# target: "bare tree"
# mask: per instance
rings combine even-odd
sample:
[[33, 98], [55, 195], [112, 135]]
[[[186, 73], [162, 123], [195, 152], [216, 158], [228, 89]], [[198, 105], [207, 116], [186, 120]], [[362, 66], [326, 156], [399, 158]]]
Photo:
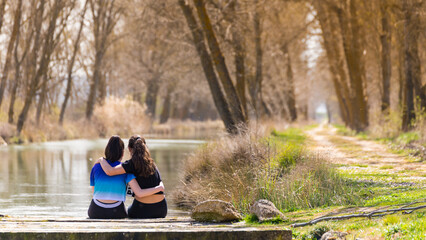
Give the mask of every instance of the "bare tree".
[[65, 95], [60, 114], [59, 118], [59, 122], [62, 126], [63, 123], [65, 112], [67, 105], [69, 99], [71, 95], [72, 85], [72, 75], [75, 61], [79, 48], [81, 35], [84, 25], [84, 20], [87, 7], [89, 0], [86, 0], [81, 15], [80, 25], [78, 31], [77, 36], [74, 42], [74, 46], [71, 58], [68, 65], [68, 70], [67, 83]]
[[390, 106], [390, 85], [392, 69], [391, 66], [391, 31], [389, 11], [387, 2], [384, 0], [380, 0], [381, 23], [382, 27], [382, 32], [380, 37], [381, 43], [381, 56], [382, 78], [382, 85], [383, 89], [382, 98], [382, 102], [381, 107], [382, 111], [386, 111]]
[[17, 3], [16, 9], [14, 13], [14, 21], [11, 36], [9, 40], [9, 41], [7, 49], [6, 57], [3, 69], [3, 73], [0, 82], [0, 108], [2, 103], [9, 73], [9, 70], [11, 66], [12, 58], [14, 47], [16, 43], [17, 36], [20, 29], [22, 12], [22, 0], [18, 0], [18, 5]]
[[404, 32], [403, 44], [404, 57], [402, 58], [405, 63], [400, 65], [404, 67], [404, 75], [405, 83], [403, 87], [404, 89], [402, 127], [404, 130], [408, 130], [412, 127], [411, 123], [414, 118], [415, 120], [414, 103], [415, 96], [419, 97], [421, 107], [426, 107], [426, 94], [421, 87], [421, 70], [420, 61], [418, 53], [418, 45], [417, 40], [419, 36], [419, 17], [417, 9], [423, 3], [415, 0], [405, 1], [401, 0], [402, 10], [403, 10]]
[[0, 31], [1, 33], [1, 29], [3, 25], [4, 19], [5, 9], [7, 1], [8, 0], [2, 0], [0, 3]]
[[194, 0], [194, 4], [197, 11], [200, 22], [201, 27], [206, 38], [209, 48], [214, 65], [227, 97], [228, 102], [234, 118], [236, 122], [242, 124], [246, 122], [246, 119], [243, 113], [242, 107], [236, 91], [231, 79], [228, 69], [226, 65], [224, 57], [218, 43], [205, 7], [205, 4], [203, 0]]
[[227, 101], [223, 93], [215, 72], [212, 60], [205, 44], [203, 33], [197, 23], [194, 15], [190, 6], [183, 0], [177, 0], [180, 6], [186, 19], [188, 26], [192, 34], [193, 40], [198, 54], [200, 58], [203, 69], [210, 88], [215, 105], [228, 132], [235, 133], [237, 129], [236, 123], [231, 112]]
[[[93, 33], [94, 37], [95, 59], [93, 67], [93, 74], [90, 86], [90, 90], [86, 108], [86, 118], [89, 119], [92, 117], [95, 104], [97, 99], [96, 94], [99, 91], [105, 91], [99, 87], [106, 88], [106, 84], [102, 83], [102, 66], [104, 57], [108, 48], [112, 42], [111, 35], [122, 13], [122, 7], [118, 6], [115, 0], [108, 1], [98, 0], [90, 0], [89, 2], [93, 20]], [[105, 98], [105, 95], [100, 97]]]
[[[29, 110], [37, 91], [41, 79], [44, 74], [46, 74], [50, 60], [50, 57], [54, 49], [55, 30], [57, 26], [57, 20], [59, 17], [62, 10], [65, 6], [64, 2], [60, 0], [55, 1], [50, 12], [49, 21], [49, 25], [43, 38], [44, 42], [43, 47], [41, 54], [41, 59], [36, 71], [29, 84], [30, 84], [26, 95], [23, 108], [19, 116], [17, 124], [17, 132], [19, 136], [20, 134], [28, 115]], [[37, 12], [39, 13], [37, 21], [41, 21], [36, 24], [36, 32], [41, 31], [41, 23], [45, 5], [45, 0], [41, 0], [41, 2]], [[37, 36], [34, 41], [34, 46], [39, 45]], [[37, 47], [34, 47], [34, 55], [36, 55]]]
[[31, 27], [30, 28], [29, 26], [27, 35], [22, 48], [22, 53], [20, 57], [19, 54], [19, 46], [21, 35], [21, 29], [17, 32], [16, 41], [14, 52], [14, 54], [15, 74], [13, 83], [11, 87], [10, 99], [8, 115], [8, 121], [11, 125], [14, 121], [14, 107], [16, 99], [17, 91], [21, 81], [21, 66], [24, 60], [25, 60], [31, 46], [31, 42], [34, 31]]

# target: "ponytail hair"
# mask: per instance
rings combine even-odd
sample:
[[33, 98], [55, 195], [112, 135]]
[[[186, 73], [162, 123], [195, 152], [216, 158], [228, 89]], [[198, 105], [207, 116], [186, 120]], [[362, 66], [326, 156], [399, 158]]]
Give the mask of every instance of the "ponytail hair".
[[146, 145], [146, 140], [138, 135], [133, 135], [129, 140], [128, 148], [132, 149], [132, 155], [131, 159], [134, 165], [137, 177], [138, 176], [147, 177], [153, 174], [154, 174], [156, 166], [155, 165], [153, 160], [150, 155], [150, 153]]

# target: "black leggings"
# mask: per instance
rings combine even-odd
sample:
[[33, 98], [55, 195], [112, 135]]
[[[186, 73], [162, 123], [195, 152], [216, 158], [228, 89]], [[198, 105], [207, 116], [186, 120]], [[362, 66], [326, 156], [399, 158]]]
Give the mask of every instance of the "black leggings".
[[[98, 206], [94, 201], [92, 198], [92, 200], [88, 210], [88, 214], [89, 218], [94, 219], [119, 219], [126, 218], [127, 216], [125, 206], [123, 202], [119, 205], [115, 207], [110, 208]], [[109, 204], [104, 204], [107, 205]]]
[[167, 203], [165, 198], [161, 202], [150, 204], [138, 202], [135, 198], [134, 201], [128, 210], [129, 218], [140, 218], [138, 219], [147, 218], [162, 218], [166, 217], [167, 213]]

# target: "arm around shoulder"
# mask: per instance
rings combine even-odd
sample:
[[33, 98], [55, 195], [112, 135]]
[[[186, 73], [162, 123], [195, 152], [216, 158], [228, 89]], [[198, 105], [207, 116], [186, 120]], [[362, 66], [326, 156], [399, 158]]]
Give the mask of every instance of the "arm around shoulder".
[[164, 186], [162, 182], [157, 186], [152, 188], [145, 189], [141, 189], [139, 185], [136, 180], [137, 179], [134, 179], [130, 181], [129, 184], [131, 188], [137, 197], [141, 198], [152, 195], [158, 192], [163, 191], [164, 191]]
[[114, 167], [111, 166], [106, 160], [107, 159], [102, 158], [100, 161], [101, 166], [104, 171], [108, 176], [112, 176], [126, 173], [124, 169], [121, 165], [121, 164]]

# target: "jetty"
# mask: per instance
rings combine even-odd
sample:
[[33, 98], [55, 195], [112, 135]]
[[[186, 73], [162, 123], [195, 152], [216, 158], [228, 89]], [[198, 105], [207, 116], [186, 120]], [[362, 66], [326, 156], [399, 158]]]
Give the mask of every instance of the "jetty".
[[191, 239], [216, 239], [220, 240], [231, 239], [261, 239], [292, 240], [291, 230], [283, 229], [283, 226], [264, 226], [260, 225], [252, 226], [243, 222], [227, 223], [205, 223], [197, 222], [188, 217], [168, 217], [164, 219], [141, 219], [97, 220], [82, 218], [60, 217], [62, 218], [44, 217], [15, 217], [5, 216], [0, 218], [0, 240], [5, 239], [71, 239], [75, 240], [98, 239], [163, 239], [188, 240]]

